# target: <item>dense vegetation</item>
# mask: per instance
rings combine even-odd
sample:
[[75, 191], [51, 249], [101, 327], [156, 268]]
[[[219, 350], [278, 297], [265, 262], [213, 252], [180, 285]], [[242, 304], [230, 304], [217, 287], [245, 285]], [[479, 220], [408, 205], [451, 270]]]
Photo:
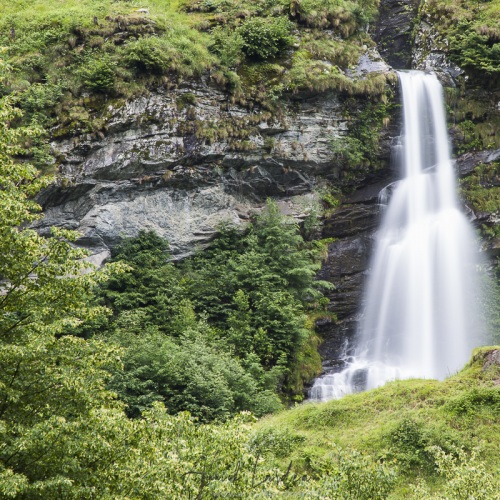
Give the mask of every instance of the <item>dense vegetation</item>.
[[[247, 306], [258, 309], [259, 289], [279, 285], [283, 294], [291, 281], [298, 285], [288, 292], [307, 303], [319, 297], [310, 287], [312, 263], [293, 227], [272, 224], [279, 216], [272, 204], [240, 242], [243, 251], [235, 252], [234, 232], [224, 233], [220, 240], [224, 265], [202, 254], [178, 269], [165, 260], [165, 244], [148, 232], [121, 245], [114, 260], [128, 262], [129, 266], [114, 263], [98, 272], [90, 269], [69, 243], [74, 234], [59, 230], [48, 240], [21, 225], [39, 216], [39, 207], [29, 199], [43, 184], [34, 168], [11, 158], [22, 151], [25, 139], [38, 133], [35, 128], [9, 128], [17, 112], [5, 97], [0, 102], [0, 114], [5, 120], [0, 128], [1, 231], [2, 319], [0, 324], [1, 396], [0, 495], [4, 498], [142, 498], [293, 497], [346, 499], [419, 498], [496, 499], [500, 483], [498, 433], [500, 407], [498, 349], [479, 349], [465, 371], [445, 381], [398, 381], [378, 390], [323, 404], [307, 404], [256, 424], [248, 413], [218, 424], [200, 424], [187, 413], [169, 415], [159, 400], [176, 401], [173, 389], [184, 388], [183, 396], [190, 403], [189, 379], [204, 389], [207, 372], [196, 373], [190, 355], [198, 356], [204, 368], [211, 368], [220, 385], [208, 387], [226, 404], [221, 378], [231, 369], [230, 377], [240, 376], [239, 398], [259, 380], [254, 374], [273, 361], [255, 347], [255, 367], [249, 369], [228, 347], [248, 332]], [[232, 295], [230, 285], [224, 295], [237, 300], [233, 307], [212, 309], [188, 286], [196, 283], [196, 274], [218, 269], [230, 276], [243, 262], [257, 262], [253, 276]], [[87, 340], [63, 333], [90, 318], [94, 327], [102, 321], [102, 307], [92, 305], [91, 293], [98, 284], [115, 314], [106, 323], [106, 341], [95, 336]], [[287, 251], [270, 257], [252, 240], [281, 236], [305, 262], [296, 276], [286, 264]], [[151, 382], [163, 383], [166, 374], [168, 394], [153, 393], [151, 398], [126, 400], [129, 389], [151, 391]], [[114, 394], [104, 387], [114, 373], [114, 385], [132, 409], [141, 410], [142, 418], [129, 419]], [[199, 412], [200, 399], [193, 409], [204, 419], [227, 416], [236, 406], [214, 407], [216, 414]], [[227, 316], [228, 331], [217, 331], [217, 317]], [[133, 329], [147, 315], [153, 322], [143, 329]], [[180, 377], [187, 377], [176, 388], [169, 384]], [[281, 274], [269, 272], [278, 261]], [[197, 318], [194, 310], [207, 311], [204, 318]], [[120, 340], [125, 353], [109, 340]], [[177, 306], [172, 297], [184, 297]], [[271, 344], [269, 353], [281, 352]], [[226, 393], [235, 388], [228, 383]]]
[[126, 403], [130, 416], [138, 416], [156, 400], [163, 401], [173, 413], [186, 409], [202, 420], [224, 419], [238, 411], [249, 410], [259, 416], [281, 408], [278, 393], [285, 399], [302, 399], [303, 384], [322, 371], [316, 348], [318, 341], [312, 328], [315, 317], [331, 314], [324, 311], [327, 302], [320, 290], [332, 285], [314, 280], [319, 266], [319, 244], [304, 243], [296, 224], [282, 216], [274, 203], [270, 203], [243, 234], [233, 229], [224, 229], [209, 249], [183, 261], [177, 265], [168, 261], [167, 243], [153, 233], [142, 232], [137, 238], [126, 240], [114, 250], [113, 261], [131, 266], [131, 271], [115, 277], [100, 287], [101, 302], [112, 309], [113, 315], [83, 326], [81, 336], [97, 335], [126, 348], [125, 371], [116, 373], [110, 385]]
[[500, 67], [500, 7], [498, 1], [454, 0], [430, 0], [420, 4], [420, 19], [431, 24], [433, 28], [425, 35], [431, 39], [434, 46], [445, 52], [452, 61], [466, 72], [461, 75], [459, 88], [447, 88], [447, 99], [450, 107], [449, 116], [454, 126], [455, 138], [459, 153], [474, 150], [500, 147], [500, 110], [496, 107], [499, 99]]
[[[339, 89], [352, 93], [384, 94], [385, 76], [379, 75], [357, 80], [346, 76], [346, 71], [372, 42], [365, 29], [377, 12], [377, 0], [313, 0], [290, 3], [284, 0], [260, 0], [256, 2], [188, 1], [184, 4], [155, 0], [142, 1], [139, 8], [126, 1], [83, 0], [79, 2], [38, 0], [27, 5], [23, 0], [1, 1], [0, 46], [7, 47], [6, 58], [14, 70], [4, 84], [3, 92], [16, 92], [28, 117], [57, 128], [52, 133], [57, 136], [78, 132], [101, 130], [105, 123], [107, 106], [111, 100], [127, 98], [159, 85], [172, 86], [187, 78], [199, 76], [209, 70], [212, 82], [228, 89], [241, 102], [260, 101], [270, 107], [282, 93], [308, 88], [320, 90]], [[325, 29], [330, 30], [334, 37], [325, 35]], [[265, 76], [266, 86], [260, 85]]]
[[[308, 229], [283, 216], [271, 200], [242, 232], [223, 227], [209, 249], [173, 263], [166, 242], [148, 231], [115, 247], [110, 263], [97, 271], [84, 260], [86, 253], [71, 246], [76, 234], [55, 228], [51, 238], [42, 238], [27, 226], [42, 215], [32, 197], [52, 180], [39, 173], [53, 165], [46, 139], [104, 130], [108, 107], [160, 86], [168, 88], [202, 76], [227, 91], [231, 100], [277, 113], [281, 96], [298, 92], [334, 90], [341, 93], [351, 135], [331, 145], [338, 166], [350, 165], [346, 183], [365, 176], [368, 165], [376, 166], [379, 132], [390, 111], [386, 75], [357, 78], [348, 73], [363, 52], [374, 45], [367, 31], [377, 14], [378, 0], [187, 0], [181, 3], [162, 0], [127, 1], [97, 0], [0, 0], [0, 97], [0, 498], [287, 498], [376, 499], [381, 498], [500, 499], [499, 441], [500, 407], [498, 348], [478, 350], [465, 370], [444, 382], [408, 380], [325, 404], [307, 404], [284, 410], [303, 398], [304, 385], [321, 370], [313, 322], [328, 315], [323, 291], [331, 285], [314, 280], [325, 243], [307, 239]], [[450, 55], [474, 77], [487, 75], [493, 86], [498, 80], [498, 1], [428, 0], [421, 10], [450, 42]], [[461, 97], [465, 87], [448, 92], [450, 110], [463, 137], [459, 151], [498, 146], [493, 112], [482, 101], [481, 93], [465, 102]], [[498, 209], [498, 162], [479, 166], [461, 185], [475, 210], [494, 212]], [[324, 203], [335, 207], [338, 201], [327, 193]]]
[[482, 1], [460, 0], [430, 0], [421, 6], [423, 15], [435, 24], [449, 43], [449, 56], [462, 67], [470, 70], [478, 76], [486, 74], [491, 79], [489, 83], [493, 88], [497, 82], [500, 71], [500, 32], [498, 22], [500, 11], [498, 2], [488, 0]]

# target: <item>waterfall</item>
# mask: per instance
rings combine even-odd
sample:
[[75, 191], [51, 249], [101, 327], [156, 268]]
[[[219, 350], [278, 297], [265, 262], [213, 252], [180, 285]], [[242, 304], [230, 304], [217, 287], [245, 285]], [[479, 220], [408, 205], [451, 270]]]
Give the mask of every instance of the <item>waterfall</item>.
[[346, 359], [346, 366], [341, 372], [328, 374], [316, 380], [310, 394], [312, 400], [325, 400], [337, 398], [349, 393], [377, 387], [390, 380], [412, 378], [443, 378], [459, 370], [470, 357], [471, 349], [481, 343], [474, 305], [477, 300], [476, 274], [477, 270], [473, 231], [458, 204], [454, 171], [450, 155], [441, 85], [434, 75], [415, 71], [399, 72], [403, 106], [403, 129], [400, 180], [381, 193], [381, 203], [385, 203], [381, 225], [378, 231], [364, 296], [364, 312], [356, 338], [354, 355]]

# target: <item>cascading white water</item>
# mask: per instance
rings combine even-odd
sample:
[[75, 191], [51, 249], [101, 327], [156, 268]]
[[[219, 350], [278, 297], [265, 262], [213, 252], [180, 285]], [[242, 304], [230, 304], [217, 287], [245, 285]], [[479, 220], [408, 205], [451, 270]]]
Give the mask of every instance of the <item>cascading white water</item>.
[[478, 289], [476, 285], [476, 253], [472, 228], [458, 206], [454, 173], [449, 148], [441, 86], [435, 75], [412, 71], [399, 73], [403, 102], [404, 127], [403, 131], [402, 180], [392, 185], [377, 238], [365, 295], [365, 310], [357, 337], [355, 354], [346, 361], [346, 367], [342, 372], [326, 375], [316, 380], [310, 394], [312, 400], [329, 400], [360, 390], [375, 388], [390, 380], [410, 378], [443, 378], [461, 368], [469, 358], [472, 348], [480, 343], [473, 302]]

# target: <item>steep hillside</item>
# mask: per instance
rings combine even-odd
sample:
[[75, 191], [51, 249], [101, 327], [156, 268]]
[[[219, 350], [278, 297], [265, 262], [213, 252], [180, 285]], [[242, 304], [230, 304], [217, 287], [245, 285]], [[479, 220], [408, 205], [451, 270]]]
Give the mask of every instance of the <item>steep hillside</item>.
[[379, 52], [393, 65], [437, 71], [447, 88], [448, 114], [460, 171], [467, 176], [461, 190], [483, 231], [485, 246], [495, 258], [498, 247], [498, 172], [499, 122], [497, 72], [497, 2], [424, 2], [323, 0], [238, 2], [206, 1], [167, 2], [150, 0], [139, 3], [113, 1], [51, 2], [1, 2], [0, 45], [5, 47], [4, 57], [12, 69], [2, 84], [1, 93], [15, 95], [27, 121], [32, 121], [46, 128], [46, 141], [36, 141], [33, 158], [43, 171], [57, 173], [57, 182], [39, 198], [47, 214], [38, 226], [43, 233], [55, 225], [79, 230], [79, 244], [91, 250], [98, 264], [124, 236], [137, 236], [139, 229], [152, 229], [167, 240], [176, 259], [208, 245], [221, 221], [241, 227], [269, 196], [279, 200], [283, 211], [302, 219], [310, 213], [325, 214], [323, 237], [334, 238], [322, 276], [337, 285], [330, 294], [331, 308], [341, 322], [322, 326], [325, 356], [332, 357], [339, 341], [352, 333], [377, 215], [376, 198], [378, 190], [398, 174], [391, 171], [390, 144], [399, 131], [396, 77]]
[[[317, 404], [309, 403], [261, 420], [257, 425], [257, 435], [253, 440], [267, 444], [266, 452], [284, 468], [289, 466], [296, 475], [305, 474], [323, 483], [310, 498], [438, 498], [455, 499], [478, 498], [491, 499], [500, 498], [498, 489], [500, 478], [500, 445], [498, 438], [500, 427], [499, 348], [484, 348], [476, 351], [464, 370], [442, 382], [427, 380], [394, 381], [381, 388], [364, 393], [347, 396], [340, 400]], [[329, 472], [340, 476], [330, 482], [324, 480]], [[390, 477], [389, 470], [396, 476]]]

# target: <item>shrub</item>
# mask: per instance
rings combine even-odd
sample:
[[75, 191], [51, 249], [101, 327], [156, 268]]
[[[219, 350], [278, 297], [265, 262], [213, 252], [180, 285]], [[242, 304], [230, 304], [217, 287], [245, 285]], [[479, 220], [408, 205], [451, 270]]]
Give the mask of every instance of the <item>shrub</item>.
[[303, 23], [309, 26], [319, 28], [333, 28], [339, 31], [341, 35], [346, 37], [351, 35], [357, 30], [373, 20], [378, 10], [378, 1], [370, 0], [365, 0], [361, 2], [355, 2], [343, 0], [293, 0], [291, 3], [291, 12]]
[[284, 49], [293, 43], [293, 39], [291, 32], [293, 25], [287, 18], [281, 17], [270, 19], [265, 19], [256, 17], [248, 20], [238, 29], [238, 34], [243, 38], [243, 50], [249, 58], [259, 60], [264, 60], [276, 57]]
[[102, 92], [107, 92], [113, 89], [115, 82], [115, 72], [111, 60], [107, 56], [98, 57], [94, 56], [88, 58], [87, 62], [81, 72], [84, 85], [91, 91]]
[[129, 329], [119, 331], [111, 338], [127, 349], [124, 358], [124, 371], [116, 372], [110, 386], [128, 406], [128, 414], [132, 417], [138, 417], [156, 401], [162, 401], [171, 413], [182, 411], [188, 411], [202, 422], [217, 420], [222, 421], [242, 410], [250, 411], [259, 416], [276, 411], [282, 407], [278, 397], [273, 391], [264, 389], [252, 375], [244, 369], [239, 361], [224, 350], [222, 346], [209, 343], [206, 339], [214, 335], [205, 323], [201, 322], [179, 340], [175, 340], [157, 332], [151, 327], [149, 332], [138, 335]]
[[412, 498], [436, 500], [444, 500], [448, 499], [461, 500], [497, 500], [500, 498], [499, 489], [499, 483], [495, 476], [488, 471], [485, 463], [478, 460], [477, 455], [477, 451], [473, 451], [469, 456], [463, 449], [458, 450], [458, 456], [452, 454], [448, 454], [437, 446], [432, 446], [428, 450], [435, 458], [438, 468], [439, 473], [445, 480], [443, 491], [443, 495], [433, 495], [425, 484], [420, 483], [414, 491]]
[[393, 457], [397, 460], [401, 470], [414, 470], [418, 468], [422, 470], [426, 470], [430, 473], [434, 473], [438, 464], [436, 463], [435, 454], [430, 451], [431, 447], [438, 447], [446, 452], [453, 452], [461, 446], [463, 441], [455, 430], [445, 426], [438, 426], [417, 420], [410, 416], [406, 416], [396, 423], [387, 436], [390, 442], [389, 455]]
[[287, 429], [267, 428], [268, 429], [263, 429], [254, 434], [250, 440], [249, 445], [251, 451], [258, 456], [273, 455], [279, 458], [287, 457], [292, 451], [305, 441], [305, 437], [291, 432]]
[[175, 56], [175, 54], [172, 49], [165, 40], [157, 37], [151, 37], [147, 38], [142, 38], [130, 43], [125, 47], [124, 60], [129, 66], [139, 71], [160, 74], [164, 74], [168, 72], [169, 64]]
[[39, 83], [35, 83], [22, 93], [20, 100], [21, 108], [31, 113], [44, 112], [49, 108], [54, 107], [62, 95], [62, 88], [56, 84], [47, 83], [43, 84]]
[[243, 49], [245, 43], [241, 34], [237, 31], [226, 29], [222, 27], [216, 27], [212, 32], [213, 43], [211, 47], [211, 50], [218, 55], [222, 64], [230, 68], [239, 65], [244, 56]]
[[337, 447], [334, 452], [324, 460], [312, 460], [311, 467], [316, 470], [318, 479], [314, 481], [309, 481], [303, 485], [305, 492], [305, 498], [315, 499], [348, 500], [381, 500], [387, 498], [394, 486], [397, 478], [396, 471], [388, 465], [375, 461], [368, 456], [353, 450], [343, 450]]
[[162, 75], [173, 72], [186, 77], [200, 74], [215, 62], [215, 58], [208, 50], [209, 41], [206, 36], [181, 24], [174, 24], [167, 26], [167, 31], [161, 36], [143, 37], [126, 45], [122, 50], [125, 63], [130, 67], [140, 72]]

